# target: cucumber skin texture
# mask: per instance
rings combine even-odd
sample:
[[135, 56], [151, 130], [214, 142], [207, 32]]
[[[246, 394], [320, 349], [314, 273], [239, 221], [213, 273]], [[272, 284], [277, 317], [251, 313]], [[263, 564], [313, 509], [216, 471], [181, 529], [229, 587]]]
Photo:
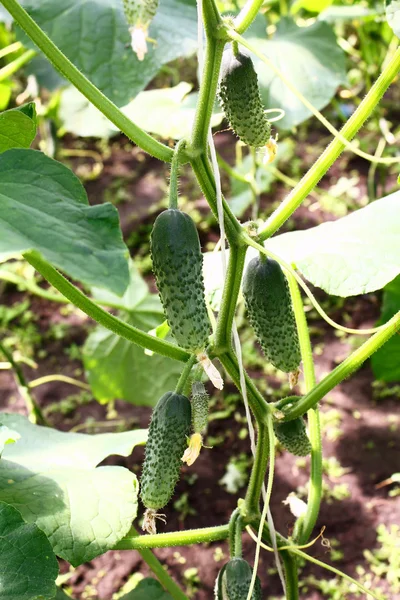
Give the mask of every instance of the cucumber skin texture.
[[[218, 576], [216, 584], [216, 600], [246, 600], [252, 577], [252, 569], [248, 563], [243, 558], [233, 558], [223, 567]], [[251, 598], [253, 600], [261, 600], [261, 584], [257, 575], [253, 592]]]
[[171, 331], [179, 346], [190, 352], [197, 353], [203, 351], [207, 344], [211, 326], [206, 308], [202, 267], [203, 261], [198, 234], [194, 223], [190, 216], [177, 209], [168, 209], [159, 215], [154, 224], [151, 236], [151, 252], [154, 271], [161, 299]]
[[298, 368], [301, 361], [301, 356], [297, 329], [287, 280], [279, 264], [275, 261], [268, 258], [264, 260], [259, 257], [256, 257], [250, 261], [245, 274], [243, 284], [243, 293], [250, 321], [267, 359], [277, 368], [285, 372], [293, 372]]
[[284, 448], [294, 455], [297, 456], [306, 456], [311, 453], [312, 450], [310, 441], [307, 435], [305, 424], [303, 418], [300, 417], [291, 421], [282, 423], [274, 424], [275, 435]]
[[179, 478], [182, 456], [187, 446], [187, 437], [190, 433], [191, 417], [191, 405], [189, 400], [186, 396], [172, 392], [168, 392], [160, 398], [153, 412], [149, 430], [148, 440], [146, 447], [141, 479], [141, 498], [145, 507], [156, 510], [163, 508], [169, 501], [174, 491], [175, 486]]
[[148, 25], [154, 17], [158, 8], [158, 0], [123, 0], [123, 6], [126, 20], [129, 26], [144, 25]]
[[199, 382], [194, 382], [192, 389], [192, 416], [193, 432], [202, 434], [202, 433], [206, 432], [208, 424], [209, 402], [209, 397], [203, 384]]
[[221, 75], [218, 94], [220, 102], [226, 117], [237, 136], [246, 144], [253, 147], [260, 147], [265, 145], [271, 137], [271, 126], [264, 112], [264, 107], [261, 100], [258, 84], [258, 78], [251, 59], [247, 53], [240, 52], [235, 56], [231, 47], [224, 50], [221, 69]]

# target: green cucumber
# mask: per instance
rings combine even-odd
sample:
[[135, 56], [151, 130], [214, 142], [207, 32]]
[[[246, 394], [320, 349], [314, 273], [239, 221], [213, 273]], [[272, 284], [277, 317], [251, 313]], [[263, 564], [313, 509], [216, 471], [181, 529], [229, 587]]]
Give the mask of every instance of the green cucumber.
[[202, 269], [203, 261], [198, 234], [193, 220], [186, 214], [177, 209], [168, 209], [159, 215], [156, 220], [151, 235], [151, 251], [154, 271], [162, 303], [173, 335], [180, 346], [190, 352], [198, 354], [207, 346], [210, 329], [210, 323], [206, 307]]
[[209, 397], [203, 384], [196, 380], [192, 385], [192, 395], [191, 399], [192, 403], [192, 424], [194, 433], [204, 434], [207, 429], [208, 423], [209, 401]]
[[249, 55], [243, 52], [235, 51], [230, 47], [225, 50], [223, 55], [218, 96], [225, 115], [236, 135], [246, 144], [253, 147], [263, 147], [269, 142], [271, 135], [271, 126], [265, 114], [259, 91], [257, 74], [254, 68], [253, 63]]
[[126, 21], [130, 27], [141, 26], [148, 26], [148, 25], [154, 17], [158, 8], [158, 0], [123, 0], [123, 5]]
[[297, 329], [287, 280], [278, 262], [262, 255], [251, 260], [246, 270], [243, 283], [243, 293], [250, 321], [267, 359], [277, 368], [288, 373], [296, 371], [300, 365], [301, 357]]
[[161, 397], [154, 410], [149, 429], [148, 441], [147, 441], [141, 479], [141, 498], [145, 507], [155, 512], [165, 506], [169, 501], [179, 478], [182, 456], [187, 445], [187, 437], [190, 433], [191, 417], [191, 405], [189, 400], [186, 396], [172, 392], [168, 392]]
[[312, 450], [310, 441], [307, 435], [305, 423], [303, 418], [300, 417], [288, 422], [275, 423], [274, 426], [275, 435], [283, 447], [295, 456], [306, 456], [311, 453]]
[[[232, 558], [221, 570], [216, 581], [215, 594], [215, 600], [246, 600], [250, 586], [252, 575], [252, 568], [243, 558]], [[261, 600], [261, 585], [260, 580], [257, 575], [251, 600]]]

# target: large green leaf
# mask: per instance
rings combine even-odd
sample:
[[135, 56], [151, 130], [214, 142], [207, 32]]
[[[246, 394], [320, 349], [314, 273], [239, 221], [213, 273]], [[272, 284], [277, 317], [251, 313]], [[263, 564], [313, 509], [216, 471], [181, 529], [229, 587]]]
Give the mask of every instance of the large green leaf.
[[158, 581], [152, 578], [145, 578], [137, 585], [135, 589], [130, 592], [122, 597], [121, 600], [172, 600], [172, 597], [166, 592]]
[[400, 192], [396, 192], [334, 222], [328, 222], [307, 230], [288, 233], [273, 237], [266, 246], [290, 263], [294, 263], [304, 276], [315, 285], [323, 289], [329, 294], [347, 297], [365, 293], [380, 289], [400, 273]]
[[32, 102], [27, 105], [18, 109], [10, 109], [0, 114], [0, 153], [4, 152], [12, 148], [29, 148], [35, 137], [37, 130], [35, 104]]
[[[318, 109], [324, 108], [334, 96], [338, 86], [346, 80], [345, 55], [337, 43], [332, 29], [327, 23], [317, 22], [307, 27], [299, 27], [292, 21], [286, 18], [281, 20], [272, 39], [267, 39], [265, 19], [260, 16], [249, 30], [246, 37], [278, 67], [292, 84]], [[284, 129], [289, 129], [310, 117], [311, 113], [270, 69], [258, 59], [253, 59], [258, 72], [262, 98], [266, 108], [279, 108], [285, 110], [285, 115], [278, 125]]]
[[[123, 12], [123, 5], [121, 0], [33, 0], [23, 0], [22, 4], [34, 19], [77, 67], [118, 106], [124, 106], [153, 79], [163, 65], [179, 57], [192, 54], [197, 48], [197, 14], [194, 0], [161, 0], [157, 14], [150, 27], [149, 36], [157, 41], [154, 45], [150, 43], [148, 53], [142, 62], [138, 61], [130, 46], [130, 36]], [[24, 35], [23, 40], [28, 43]]]
[[27, 419], [19, 415], [1, 414], [1, 420], [3, 424], [19, 433], [22, 437], [15, 444], [5, 447], [0, 464], [0, 499], [14, 506], [28, 522], [35, 523], [47, 536], [55, 553], [75, 566], [92, 559], [110, 549], [129, 531], [132, 521], [136, 516], [138, 487], [136, 476], [125, 468], [112, 466], [95, 467], [108, 456], [116, 454], [124, 456], [130, 455], [134, 446], [146, 442], [147, 431], [143, 430], [114, 434], [87, 435], [61, 432], [31, 424]]
[[0, 260], [14, 254], [30, 250], [37, 250], [49, 261], [72, 277], [85, 283], [111, 289], [120, 294], [126, 289], [129, 279], [127, 256], [128, 252], [122, 240], [117, 210], [110, 203], [89, 207], [85, 190], [77, 177], [64, 165], [35, 150], [13, 149], [0, 155]]
[[[89, 336], [85, 344], [83, 354], [87, 377], [94, 395], [101, 403], [118, 398], [123, 399], [136, 405], [154, 405], [162, 394], [174, 388], [182, 368], [180, 364], [170, 359], [155, 354], [150, 356], [141, 348], [101, 327], [97, 327]], [[131, 264], [131, 281], [124, 296], [119, 299], [104, 291], [92, 290], [93, 294], [99, 301], [106, 301], [116, 305], [117, 301], [124, 312], [122, 316], [124, 320], [145, 331], [154, 330], [165, 318], [158, 296], [149, 293], [147, 285]]]
[[[400, 381], [400, 335], [396, 334], [388, 342], [373, 355], [371, 361], [374, 374], [377, 379], [389, 382], [395, 382]], [[400, 276], [399, 276], [385, 287], [383, 299], [382, 314], [380, 323], [385, 323], [400, 310]]]
[[55, 580], [58, 575], [58, 562], [49, 542], [44, 533], [36, 525], [26, 523], [18, 510], [6, 503], [0, 502], [0, 600], [47, 600], [53, 598], [56, 591]]
[[386, 15], [388, 23], [397, 37], [400, 37], [400, 0], [385, 0], [386, 11]]

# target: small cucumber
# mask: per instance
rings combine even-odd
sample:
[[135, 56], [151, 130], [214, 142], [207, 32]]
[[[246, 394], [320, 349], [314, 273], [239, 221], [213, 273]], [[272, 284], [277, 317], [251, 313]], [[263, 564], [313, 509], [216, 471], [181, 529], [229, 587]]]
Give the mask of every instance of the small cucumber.
[[123, 0], [123, 5], [126, 21], [130, 27], [143, 25], [148, 26], [148, 25], [154, 17], [158, 8], [158, 0]]
[[[243, 558], [232, 558], [221, 570], [216, 581], [215, 594], [215, 600], [246, 600], [250, 586], [252, 575], [252, 568]], [[261, 585], [260, 580], [257, 575], [251, 600], [261, 600]]]
[[263, 147], [269, 142], [271, 135], [271, 126], [265, 114], [259, 91], [257, 74], [250, 56], [246, 53], [237, 51], [236, 54], [231, 46], [224, 51], [222, 63], [218, 96], [225, 115], [236, 135], [246, 144], [253, 147]]
[[191, 405], [189, 400], [186, 396], [172, 392], [168, 392], [161, 397], [154, 410], [149, 429], [148, 441], [147, 441], [141, 479], [141, 498], [145, 507], [155, 514], [156, 511], [164, 507], [170, 500], [179, 477], [181, 465], [181, 459], [187, 444], [187, 437], [190, 431], [191, 419]]
[[278, 262], [265, 257], [261, 256], [251, 260], [245, 274], [243, 284], [243, 293], [250, 321], [267, 359], [277, 368], [287, 373], [297, 371], [301, 358], [297, 329], [287, 280]]
[[198, 234], [193, 220], [186, 214], [177, 209], [168, 209], [159, 215], [155, 221], [151, 236], [151, 251], [154, 271], [162, 303], [173, 335], [180, 347], [197, 354], [206, 348], [210, 331], [210, 323], [206, 307], [202, 269], [203, 261]]
[[282, 423], [275, 423], [274, 426], [275, 435], [284, 448], [296, 456], [306, 456], [311, 453], [311, 444], [306, 431], [306, 427], [303, 418], [299, 417], [291, 421]]
[[192, 385], [192, 395], [191, 399], [192, 403], [192, 420], [193, 430], [195, 433], [204, 434], [207, 429], [208, 423], [209, 401], [209, 397], [203, 384], [196, 380]]

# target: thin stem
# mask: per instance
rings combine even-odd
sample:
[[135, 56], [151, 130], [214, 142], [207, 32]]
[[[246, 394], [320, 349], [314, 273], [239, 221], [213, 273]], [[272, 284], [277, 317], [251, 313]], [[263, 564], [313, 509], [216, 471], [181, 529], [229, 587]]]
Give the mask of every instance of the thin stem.
[[158, 548], [191, 545], [201, 543], [207, 543], [227, 539], [229, 535], [229, 524], [219, 526], [166, 533], [162, 534], [148, 535], [142, 535], [138, 536], [130, 533], [117, 543], [113, 550], [126, 550], [150, 548]]
[[[147, 549], [137, 549], [142, 558], [147, 564], [156, 576], [161, 584], [170, 595], [176, 600], [189, 600], [188, 598], [174, 580], [170, 576], [166, 570], [160, 562], [155, 556], [151, 550]], [[139, 537], [139, 534], [133, 527], [130, 533]]]
[[18, 387], [18, 390], [25, 402], [28, 412], [28, 417], [31, 422], [35, 424], [38, 423], [47, 425], [48, 424], [43, 414], [41, 409], [32, 395], [29, 388], [29, 385], [25, 377], [19, 364], [14, 359], [12, 352], [10, 351], [0, 342], [0, 351], [6, 358], [10, 364], [15, 375]]
[[259, 12], [263, 4], [264, 0], [248, 0], [234, 21], [234, 27], [236, 32], [240, 34], [244, 33], [248, 28], [254, 20]]
[[22, 49], [23, 46], [21, 42], [15, 42], [1, 49], [0, 50], [0, 59], [1, 59], [10, 54], [18, 51]]
[[[308, 423], [309, 435], [312, 449], [311, 454], [311, 471], [308, 494], [307, 511], [304, 516], [297, 519], [294, 530], [293, 538], [296, 544], [306, 544], [318, 518], [322, 496], [322, 445], [319, 409], [315, 407], [308, 411]], [[294, 277], [289, 274], [287, 276], [294, 309], [302, 359], [305, 388], [306, 393], [310, 392], [316, 384], [315, 371], [310, 336], [299, 287]]]
[[183, 139], [177, 143], [171, 163], [170, 177], [169, 196], [169, 209], [178, 209], [178, 183], [181, 152], [187, 142]]
[[357, 369], [400, 329], [400, 310], [385, 324], [379, 332], [372, 336], [319, 383], [307, 394], [288, 410], [284, 410], [285, 416], [285, 421], [290, 421], [304, 414], [308, 410], [312, 408], [337, 385], [352, 374]]
[[231, 246], [230, 251], [228, 265], [219, 314], [218, 315], [217, 328], [215, 338], [215, 352], [220, 353], [228, 350], [231, 346], [232, 327], [240, 288], [247, 248], [246, 246], [241, 247]]
[[34, 50], [26, 50], [23, 54], [19, 56], [13, 61], [7, 64], [7, 65], [0, 69], [0, 82], [10, 77], [36, 56], [37, 52]]
[[63, 375], [59, 374], [49, 375], [38, 378], [29, 382], [29, 388], [32, 389], [39, 386], [56, 381], [67, 383], [88, 391], [92, 390], [89, 385], [79, 380]]
[[243, 511], [243, 515], [247, 518], [252, 521], [260, 514], [260, 506], [259, 508], [261, 494], [267, 468], [269, 453], [269, 439], [267, 426], [262, 422], [258, 427], [258, 431], [256, 451], [253, 465], [245, 499], [245, 503]]
[[26, 252], [24, 257], [47, 281], [57, 289], [71, 302], [91, 318], [104, 327], [112, 331], [121, 337], [126, 339], [140, 346], [162, 355], [184, 362], [188, 361], [191, 355], [187, 352], [175, 345], [150, 335], [133, 326], [126, 323], [117, 317], [107, 312], [91, 300], [63, 276], [37, 253], [33, 252]]
[[61, 73], [68, 80], [98, 109], [128, 137], [136, 144], [151, 155], [163, 161], [168, 162], [172, 161], [173, 150], [157, 141], [136, 125], [126, 116], [94, 85], [84, 76], [50, 39], [45, 33], [19, 4], [16, 0], [2, 0], [2, 4], [10, 13], [18, 24], [45, 55], [49, 60]]
[[285, 550], [280, 552], [280, 554], [283, 560], [285, 572], [286, 590], [286, 600], [299, 600], [298, 570], [296, 558], [289, 553], [289, 552]]
[[229, 548], [230, 558], [237, 558], [242, 556], [242, 529], [243, 527], [240, 510], [241, 509], [237, 508], [232, 512], [229, 522]]
[[187, 381], [190, 375], [192, 369], [197, 360], [196, 355], [192, 355], [186, 363], [176, 386], [175, 391], [178, 394], [182, 394], [186, 386]]

